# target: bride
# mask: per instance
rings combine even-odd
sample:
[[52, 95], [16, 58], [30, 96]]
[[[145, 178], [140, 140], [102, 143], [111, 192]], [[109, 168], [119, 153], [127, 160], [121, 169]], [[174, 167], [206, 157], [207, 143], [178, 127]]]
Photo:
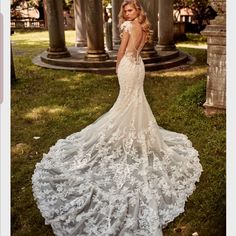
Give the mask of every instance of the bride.
[[176, 217], [184, 211], [184, 206], [188, 196], [192, 194], [195, 189], [195, 184], [199, 179], [203, 168], [199, 162], [198, 153], [184, 134], [177, 133], [166, 130], [158, 126], [144, 94], [143, 85], [145, 74], [145, 68], [140, 53], [144, 45], [149, 39], [149, 24], [143, 9], [138, 0], [126, 0], [121, 4], [120, 19], [120, 27], [122, 31], [122, 38], [117, 57], [117, 64], [116, 71], [118, 76], [120, 91], [117, 99], [112, 108], [93, 123], [82, 130], [56, 142], [56, 143], [36, 166], [32, 179], [34, 197], [46, 224], [50, 224], [55, 235], [62, 236], [161, 236], [163, 228]]

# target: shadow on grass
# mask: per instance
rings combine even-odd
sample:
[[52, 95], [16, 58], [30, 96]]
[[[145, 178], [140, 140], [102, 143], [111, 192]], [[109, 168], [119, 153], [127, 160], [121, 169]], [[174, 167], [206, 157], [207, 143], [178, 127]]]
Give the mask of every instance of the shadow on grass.
[[178, 48], [179, 50], [189, 54], [190, 55], [196, 58], [197, 58], [196, 63], [193, 65], [198, 66], [207, 65], [207, 51], [206, 49], [196, 48], [191, 48], [180, 46], [178, 46]]

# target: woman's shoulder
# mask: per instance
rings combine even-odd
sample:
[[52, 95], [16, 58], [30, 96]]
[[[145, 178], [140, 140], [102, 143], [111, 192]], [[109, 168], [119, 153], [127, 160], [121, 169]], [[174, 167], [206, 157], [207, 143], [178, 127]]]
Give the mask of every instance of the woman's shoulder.
[[124, 21], [121, 25], [120, 27], [121, 31], [126, 31], [130, 33], [132, 28], [132, 22], [130, 21]]

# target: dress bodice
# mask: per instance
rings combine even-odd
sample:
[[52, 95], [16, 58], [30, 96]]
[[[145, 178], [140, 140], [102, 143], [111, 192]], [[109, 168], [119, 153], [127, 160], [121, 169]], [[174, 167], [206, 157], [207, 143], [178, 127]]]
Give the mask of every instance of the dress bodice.
[[126, 48], [125, 55], [126, 56], [136, 63], [139, 64], [141, 59], [140, 54], [144, 44], [145, 44], [143, 41], [143, 32], [141, 28], [134, 26], [132, 22], [130, 21], [125, 21], [121, 26], [122, 33], [123, 32], [128, 32], [130, 35], [130, 39]]

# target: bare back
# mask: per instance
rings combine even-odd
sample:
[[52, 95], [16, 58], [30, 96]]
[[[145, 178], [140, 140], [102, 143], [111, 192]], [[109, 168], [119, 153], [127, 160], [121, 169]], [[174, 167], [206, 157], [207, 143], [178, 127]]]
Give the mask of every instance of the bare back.
[[134, 23], [131, 21], [126, 21], [121, 24], [120, 28], [123, 35], [122, 38], [121, 42], [117, 55], [116, 71], [117, 73], [118, 66], [122, 58], [125, 56], [129, 58], [136, 64], [140, 63], [141, 61], [140, 53], [146, 41], [147, 33], [143, 31], [141, 25], [138, 23]]
[[146, 34], [142, 29], [141, 25], [135, 25], [131, 23], [132, 25], [130, 33], [130, 39], [127, 46], [126, 51], [127, 52], [131, 52], [135, 54], [138, 52], [139, 54], [142, 49], [145, 43], [146, 39]]
[[146, 40], [146, 32], [143, 31], [141, 25], [137, 24], [135, 24], [131, 23], [131, 26], [129, 31], [130, 35], [130, 38], [127, 45], [126, 50], [126, 54], [132, 55], [133, 56], [137, 58], [139, 55], [142, 49], [145, 44]]

